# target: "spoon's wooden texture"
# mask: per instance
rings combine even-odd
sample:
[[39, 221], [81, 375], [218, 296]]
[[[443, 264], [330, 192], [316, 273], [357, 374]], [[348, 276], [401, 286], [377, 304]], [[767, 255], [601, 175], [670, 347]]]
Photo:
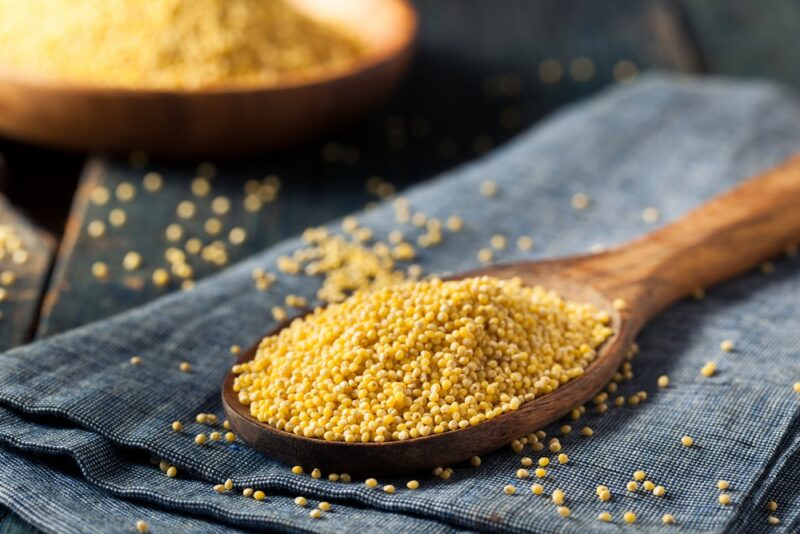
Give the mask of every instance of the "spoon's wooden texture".
[[[253, 418], [232, 389], [234, 374], [227, 375], [222, 391], [224, 407], [233, 427], [243, 440], [266, 455], [288, 464], [319, 468], [326, 472], [373, 476], [411, 472], [450, 464], [492, 451], [557, 419], [590, 399], [604, 387], [620, 366], [633, 339], [650, 318], [696, 289], [721, 282], [751, 269], [800, 240], [800, 157], [797, 157], [711, 201], [674, 223], [630, 243], [603, 253], [536, 262], [524, 262], [493, 266], [457, 275], [463, 277], [485, 274], [501, 278], [519, 276], [525, 284], [545, 286], [572, 300], [588, 302], [611, 313], [615, 334], [601, 348], [596, 359], [582, 376], [535, 400], [524, 404], [517, 410], [472, 427], [421, 438], [383, 443], [351, 444], [301, 437], [271, 428]], [[618, 312], [612, 307], [615, 298], [625, 299], [626, 307]], [[251, 360], [257, 351], [255, 345], [239, 361]]]
[[321, 0], [292, 0], [298, 7], [321, 18], [338, 22], [360, 36], [367, 46], [367, 53], [345, 68], [324, 70], [310, 79], [288, 80], [266, 86], [179, 90], [130, 89], [83, 85], [0, 69], [0, 132], [14, 138], [61, 148], [95, 151], [123, 152], [138, 149], [154, 155], [173, 157], [208, 157], [212, 155], [230, 155], [283, 147], [329, 130], [365, 112], [385, 98], [398, 83], [409, 64], [417, 25], [416, 14], [407, 0], [348, 0], [344, 2]]

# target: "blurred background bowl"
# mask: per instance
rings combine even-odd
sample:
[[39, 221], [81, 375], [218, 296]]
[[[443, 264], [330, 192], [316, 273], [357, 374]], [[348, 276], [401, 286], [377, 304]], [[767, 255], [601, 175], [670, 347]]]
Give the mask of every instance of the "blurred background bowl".
[[341, 24], [364, 42], [367, 50], [364, 55], [345, 67], [322, 70], [311, 79], [296, 80], [288, 79], [268, 86], [187, 90], [150, 90], [82, 85], [0, 68], [0, 133], [19, 140], [60, 148], [84, 151], [126, 152], [139, 149], [155, 156], [183, 158], [241, 154], [284, 147], [329, 131], [360, 116], [384, 100], [399, 83], [410, 61], [417, 24], [416, 12], [407, 0], [291, 0], [296, 7], [317, 18]]

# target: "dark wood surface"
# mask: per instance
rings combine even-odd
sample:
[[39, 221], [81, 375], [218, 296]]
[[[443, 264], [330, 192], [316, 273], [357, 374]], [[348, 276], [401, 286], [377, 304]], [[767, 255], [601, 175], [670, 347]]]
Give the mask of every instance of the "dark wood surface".
[[[417, 3], [421, 17], [421, 42], [412, 72], [394, 99], [386, 107], [339, 133], [284, 152], [236, 160], [214, 161], [219, 169], [210, 198], [195, 199], [202, 214], [186, 225], [186, 236], [203, 236], [211, 198], [223, 194], [240, 207], [245, 181], [277, 173], [284, 183], [276, 200], [255, 213], [234, 209], [221, 219], [227, 231], [236, 225], [247, 229], [249, 238], [244, 244], [228, 249], [231, 262], [316, 224], [354, 210], [376, 198], [364, 190], [367, 178], [376, 174], [401, 189], [467, 161], [500, 144], [560, 106], [589, 95], [615, 81], [616, 75], [654, 68], [770, 77], [800, 90], [800, 57], [796, 35], [800, 6], [791, 0], [708, 2], [697, 0], [524, 1], [470, 2], [445, 0]], [[177, 283], [161, 289], [148, 281], [152, 268], [164, 266], [164, 228], [175, 219], [175, 204], [192, 196], [189, 185], [199, 162], [177, 165], [158, 163], [132, 167], [126, 160], [91, 157], [84, 165], [82, 155], [54, 152], [0, 140], [0, 149], [8, 158], [10, 180], [0, 183], [11, 200], [59, 240], [59, 250], [36, 330], [38, 336], [48, 335], [108, 316], [178, 288]], [[137, 193], [133, 201], [99, 206], [89, 201], [90, 190], [98, 184], [113, 190], [124, 181], [136, 185]], [[87, 222], [107, 217], [112, 208], [124, 208], [128, 221], [122, 228], [108, 226], [103, 238], [88, 238]], [[0, 533], [32, 532], [15, 516], [0, 508]], [[158, 194], [144, 193], [141, 180], [147, 171], [157, 171], [165, 177], [164, 189]], [[141, 253], [145, 262], [138, 272], [122, 272], [120, 260], [131, 249]], [[107, 282], [100, 282], [90, 274], [95, 261], [106, 261], [112, 273]], [[202, 277], [221, 268], [196, 260], [196, 277]], [[33, 329], [16, 330], [14, 344], [31, 338]], [[39, 302], [44, 295], [34, 288], [31, 301]], [[561, 66], [562, 76], [555, 80], [553, 65]], [[22, 313], [0, 306], [8, 316]], [[589, 63], [594, 71], [585, 80]]]

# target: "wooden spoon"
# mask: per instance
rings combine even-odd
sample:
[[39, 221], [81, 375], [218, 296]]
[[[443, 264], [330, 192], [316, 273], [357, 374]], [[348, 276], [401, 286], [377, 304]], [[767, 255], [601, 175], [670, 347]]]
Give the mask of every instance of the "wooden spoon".
[[367, 47], [366, 54], [346, 67], [321, 70], [311, 78], [287, 79], [266, 86], [176, 90], [132, 89], [77, 84], [0, 68], [0, 133], [22, 140], [69, 149], [120, 152], [143, 150], [151, 154], [172, 157], [208, 157], [212, 155], [229, 155], [283, 147], [329, 130], [365, 112], [384, 99], [399, 82], [409, 63], [417, 25], [416, 13], [408, 0], [289, 0], [298, 8], [314, 17], [338, 23], [360, 37]]
[[[321, 469], [326, 472], [373, 476], [406, 473], [450, 464], [492, 451], [557, 419], [594, 397], [606, 385], [625, 359], [625, 355], [636, 335], [652, 317], [695, 290], [723, 281], [752, 269], [800, 239], [800, 160], [799, 156], [713, 200], [674, 223], [618, 248], [603, 253], [536, 262], [528, 261], [495, 266], [460, 274], [457, 278], [482, 275], [504, 278], [518, 276], [527, 284], [544, 286], [571, 300], [589, 302], [611, 313], [615, 334], [600, 349], [596, 358], [583, 375], [513, 411], [478, 425], [426, 437], [382, 443], [348, 443], [301, 437], [269, 427], [253, 418], [232, 389], [234, 374], [227, 375], [222, 392], [224, 406], [231, 424], [242, 440], [266, 455], [288, 464]], [[257, 351], [255, 345], [239, 361], [251, 360]], [[612, 305], [615, 299], [623, 299], [626, 305], [620, 309]], [[275, 334], [283, 325], [269, 333]]]

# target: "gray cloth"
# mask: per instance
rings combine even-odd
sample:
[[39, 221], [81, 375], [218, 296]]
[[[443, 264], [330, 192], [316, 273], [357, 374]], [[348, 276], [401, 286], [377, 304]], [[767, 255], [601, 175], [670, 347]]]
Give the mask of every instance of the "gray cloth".
[[[639, 529], [673, 531], [660, 523], [663, 513], [673, 514], [681, 528], [693, 531], [774, 532], [800, 530], [800, 397], [791, 387], [800, 377], [800, 276], [797, 259], [780, 259], [773, 275], [755, 273], [710, 290], [706, 300], [682, 302], [654, 321], [641, 336], [634, 380], [621, 384], [621, 395], [647, 390], [650, 398], [639, 406], [611, 407], [606, 415], [588, 413], [562, 441], [571, 462], [553, 466], [543, 483], [548, 494], [557, 487], [565, 490], [572, 517], [560, 518], [550, 500], [530, 493], [533, 480], [514, 477], [522, 456], [539, 457], [528, 446], [519, 455], [507, 448], [485, 457], [480, 468], [457, 464], [449, 481], [418, 473], [420, 490], [405, 490], [406, 479], [384, 480], [400, 488], [393, 496], [359, 482], [343, 483], [298, 476], [240, 443], [195, 445], [193, 436], [209, 429], [192, 421], [198, 411], [222, 414], [219, 385], [234, 360], [230, 345], [249, 346], [274, 323], [269, 310], [289, 293], [314, 296], [319, 280], [283, 275], [267, 293], [255, 290], [250, 273], [255, 266], [273, 270], [277, 257], [302, 245], [292, 239], [199, 284], [193, 292], [169, 295], [148, 306], [3, 354], [0, 364], [0, 500], [37, 527], [54, 532], [130, 532], [137, 518], [149, 521], [153, 532], [227, 532], [257, 528], [318, 531], [444, 532], [458, 530], [556, 532], [617, 531], [627, 509], [637, 513]], [[460, 233], [446, 233], [442, 246], [421, 250], [419, 262], [427, 272], [457, 271], [478, 266], [476, 255], [494, 233], [506, 234], [512, 246], [497, 255], [499, 261], [551, 257], [624, 242], [682, 214], [743, 179], [778, 162], [800, 148], [800, 107], [793, 98], [770, 84], [655, 76], [618, 88], [559, 113], [483, 159], [405, 192], [414, 209], [438, 218], [461, 214], [466, 226]], [[381, 238], [396, 226], [389, 204], [357, 216]], [[624, 486], [638, 468], [667, 489], [665, 497], [626, 492]], [[333, 510], [316, 521], [292, 502], [296, 495], [333, 502]], [[179, 477], [170, 480], [147, 461], [152, 454], [179, 467]], [[765, 506], [770, 499], [778, 502], [781, 527], [768, 527]], [[731, 506], [718, 505], [718, 479], [731, 481]], [[586, 210], [572, 210], [569, 199], [575, 192], [586, 192], [592, 201]], [[513, 245], [519, 235], [532, 235], [537, 243], [534, 252], [520, 252]], [[264, 489], [269, 497], [261, 503], [240, 496], [245, 485]], [[481, 181], [495, 180], [500, 190], [493, 200], [479, 194]], [[642, 209], [657, 206], [663, 217], [657, 224], [643, 222]], [[718, 361], [718, 374], [704, 379], [698, 371], [708, 359]], [[220, 496], [211, 486], [232, 478], [238, 490]], [[610, 486], [614, 498], [602, 504], [594, 493], [598, 483]], [[719, 343], [728, 338], [736, 344], [733, 353], [721, 353]], [[687, 450], [679, 442], [685, 433], [694, 437], [696, 446]], [[656, 378], [668, 373], [671, 387], [657, 389]], [[610, 511], [614, 525], [597, 521], [600, 511]], [[169, 430], [173, 420], [185, 421], [182, 434]], [[504, 484], [517, 484], [517, 495], [503, 495]], [[596, 433], [589, 439], [576, 430], [590, 425]], [[182, 360], [192, 362], [192, 373], [177, 370]], [[134, 354], [143, 358], [139, 367], [128, 364]]]

